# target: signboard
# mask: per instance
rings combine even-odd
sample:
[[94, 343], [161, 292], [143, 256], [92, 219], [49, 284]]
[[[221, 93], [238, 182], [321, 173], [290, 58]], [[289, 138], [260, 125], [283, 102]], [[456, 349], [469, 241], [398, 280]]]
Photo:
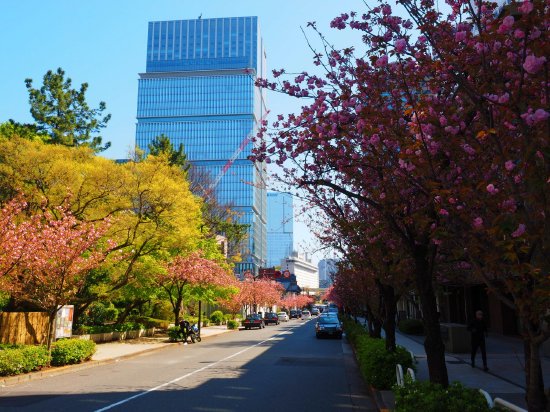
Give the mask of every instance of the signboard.
[[260, 276], [264, 278], [275, 279], [277, 279], [281, 277], [281, 273], [280, 271], [275, 269], [276, 268], [260, 268], [259, 273]]
[[73, 321], [74, 305], [65, 305], [60, 308], [57, 312], [55, 323], [55, 339], [64, 338], [70, 338], [72, 335], [72, 325]]

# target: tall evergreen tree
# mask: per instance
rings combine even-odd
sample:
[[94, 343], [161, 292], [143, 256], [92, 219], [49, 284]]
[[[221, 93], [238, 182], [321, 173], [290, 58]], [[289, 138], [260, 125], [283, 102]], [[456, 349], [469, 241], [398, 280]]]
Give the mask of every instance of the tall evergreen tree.
[[61, 144], [68, 146], [88, 146], [97, 152], [105, 150], [111, 145], [109, 141], [102, 146], [102, 137], [96, 133], [106, 126], [111, 117], [110, 113], [102, 117], [106, 106], [105, 102], [100, 102], [98, 108], [94, 109], [90, 108], [86, 100], [87, 83], [82, 83], [79, 90], [72, 89], [72, 80], [65, 77], [65, 72], [59, 67], [56, 72], [50, 70], [43, 76], [43, 86], [39, 89], [33, 88], [33, 80], [29, 78], [24, 80], [29, 93], [30, 112], [40, 128], [48, 133], [50, 137], [50, 143]]
[[149, 153], [156, 156], [162, 153], [167, 154], [169, 161], [170, 165], [179, 166], [186, 172], [189, 170], [190, 166], [185, 153], [183, 144], [179, 145], [177, 151], [174, 147], [168, 136], [161, 134], [153, 139], [153, 141], [148, 145]]

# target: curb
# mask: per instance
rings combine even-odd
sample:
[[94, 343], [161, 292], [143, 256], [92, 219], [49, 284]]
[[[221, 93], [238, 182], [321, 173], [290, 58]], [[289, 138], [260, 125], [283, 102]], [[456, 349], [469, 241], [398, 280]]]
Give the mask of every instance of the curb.
[[[139, 356], [143, 354], [161, 350], [166, 348], [175, 344], [183, 344], [180, 342], [173, 342], [169, 343], [164, 343], [161, 345], [131, 353], [101, 360], [91, 360], [83, 363], [58, 367], [53, 367], [46, 370], [27, 373], [9, 377], [0, 378], [0, 388], [18, 384], [21, 383], [60, 375], [71, 372], [88, 369], [94, 367], [113, 363]], [[219, 333], [203, 337], [200, 337], [204, 340], [228, 332]], [[228, 331], [233, 332], [236, 330], [228, 330]]]
[[0, 379], [0, 387], [4, 387], [14, 385], [19, 383], [51, 377], [81, 370], [89, 369], [94, 367], [117, 362], [121, 360], [127, 359], [144, 354], [145, 353], [157, 351], [172, 345], [167, 343], [157, 347], [146, 349], [136, 352], [130, 354], [122, 355], [112, 358], [94, 361], [92, 360], [84, 363], [72, 365], [67, 365], [59, 367], [54, 367], [50, 369], [28, 373]]
[[381, 392], [376, 389], [371, 385], [369, 383], [368, 387], [371, 394], [375, 402], [377, 407], [380, 412], [390, 412], [394, 409], [392, 409], [386, 405], [381, 394]]

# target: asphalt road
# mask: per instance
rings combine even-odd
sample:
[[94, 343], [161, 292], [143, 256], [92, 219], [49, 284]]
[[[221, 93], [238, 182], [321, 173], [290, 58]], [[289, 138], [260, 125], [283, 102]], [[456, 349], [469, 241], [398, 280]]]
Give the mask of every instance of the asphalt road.
[[237, 411], [376, 411], [359, 376], [350, 347], [345, 341], [329, 339], [316, 339], [314, 335], [314, 321], [293, 320], [276, 326], [269, 326], [261, 330], [243, 330], [213, 337], [193, 345], [178, 345], [118, 362], [7, 387], [0, 389], [0, 411], [35, 411], [40, 412], [57, 411], [210, 411], [214, 412]]

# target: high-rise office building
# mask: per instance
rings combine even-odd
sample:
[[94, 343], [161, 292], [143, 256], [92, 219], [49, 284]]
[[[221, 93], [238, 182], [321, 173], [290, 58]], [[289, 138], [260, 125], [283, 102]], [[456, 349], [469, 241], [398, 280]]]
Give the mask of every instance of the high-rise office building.
[[321, 288], [327, 288], [331, 286], [333, 282], [332, 277], [338, 270], [337, 265], [339, 260], [330, 258], [328, 259], [323, 259], [318, 262], [319, 282]]
[[279, 266], [284, 258], [290, 256], [294, 249], [293, 244], [293, 199], [291, 194], [287, 193], [269, 192], [267, 195], [267, 267]]
[[150, 22], [148, 32], [146, 72], [139, 75], [136, 145], [145, 151], [154, 138], [162, 134], [168, 136], [175, 147], [183, 144], [188, 158], [199, 175], [209, 175], [209, 182], [203, 184], [205, 191], [215, 191], [219, 203], [228, 205], [241, 214], [240, 223], [250, 224], [248, 244], [243, 252], [244, 261], [235, 269], [241, 273], [248, 269], [254, 272], [266, 263], [266, 204], [265, 171], [246, 158], [251, 154], [252, 144], [247, 139], [256, 134], [266, 113], [265, 91], [254, 86], [255, 79], [266, 76], [266, 57], [257, 17], [240, 17]]

